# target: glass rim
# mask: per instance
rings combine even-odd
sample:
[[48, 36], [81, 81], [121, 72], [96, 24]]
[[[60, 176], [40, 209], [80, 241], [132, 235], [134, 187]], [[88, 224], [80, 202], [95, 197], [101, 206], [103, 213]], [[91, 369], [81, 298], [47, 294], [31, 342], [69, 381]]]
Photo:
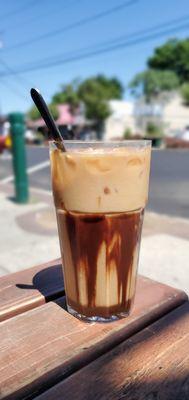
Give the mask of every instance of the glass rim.
[[[105, 145], [109, 146], [120, 145], [133, 145], [133, 147], [138, 146], [142, 147], [146, 147], [151, 146], [152, 142], [152, 140], [148, 139], [136, 139], [132, 140], [117, 140], [113, 141], [97, 140], [91, 140], [87, 141], [81, 140], [63, 140], [65, 144], [72, 145], [70, 144], [77, 145], [83, 145], [87, 146], [88, 144], [91, 145]], [[49, 140], [49, 145], [55, 145], [56, 141], [54, 140]]]

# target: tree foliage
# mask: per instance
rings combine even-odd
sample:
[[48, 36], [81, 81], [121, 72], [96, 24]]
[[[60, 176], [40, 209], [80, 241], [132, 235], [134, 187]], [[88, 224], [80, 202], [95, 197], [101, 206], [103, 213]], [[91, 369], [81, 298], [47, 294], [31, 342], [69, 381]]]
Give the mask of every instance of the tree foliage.
[[126, 140], [131, 138], [132, 136], [132, 132], [131, 128], [127, 127], [124, 131], [123, 136], [124, 139]]
[[[62, 86], [60, 91], [56, 92], [52, 98], [52, 102], [50, 108], [54, 118], [54, 119], [57, 112], [57, 104], [61, 104], [65, 103], [70, 105], [73, 111], [78, 107], [80, 103], [84, 103], [85, 109], [86, 117], [94, 122], [99, 130], [102, 128], [103, 121], [110, 115], [110, 111], [108, 103], [108, 100], [113, 99], [121, 99], [123, 92], [123, 88], [121, 84], [118, 79], [114, 78], [108, 78], [103, 75], [99, 75], [94, 77], [89, 78], [83, 81], [75, 80], [68, 84]], [[29, 118], [35, 120], [40, 117], [39, 113], [35, 107], [32, 107], [28, 113]]]
[[181, 87], [181, 95], [183, 99], [185, 105], [188, 106], [189, 106], [189, 82], [187, 83], [188, 82], [184, 83]]
[[123, 87], [120, 81], [116, 78], [107, 78], [106, 76], [102, 75], [98, 75], [95, 77], [93, 77], [87, 80], [86, 82], [92, 82], [101, 87], [103, 91], [103, 95], [107, 100], [114, 99], [121, 99], [123, 94]]
[[37, 108], [35, 107], [37, 106], [32, 106], [29, 110], [27, 114], [28, 118], [32, 120], [36, 120], [40, 118], [40, 114]]
[[79, 103], [84, 103], [86, 112], [86, 117], [94, 121], [97, 125], [101, 125], [104, 120], [109, 116], [110, 112], [107, 100], [114, 99], [121, 99], [123, 92], [123, 88], [120, 82], [115, 78], [108, 78], [103, 75], [98, 75], [98, 76], [87, 79], [82, 82], [75, 80], [68, 84], [62, 86], [61, 91], [56, 93], [55, 94], [52, 99], [52, 104], [59, 104], [66, 103], [70, 105], [73, 109], [78, 107]]
[[149, 137], [159, 137], [163, 136], [163, 132], [160, 126], [155, 124], [155, 123], [149, 121], [147, 124], [146, 129], [146, 136]]
[[70, 83], [65, 85], [62, 85], [61, 91], [58, 92], [54, 94], [54, 95], [52, 98], [52, 104], [63, 104], [65, 103], [70, 105], [73, 110], [79, 106], [79, 102], [80, 102], [78, 94], [78, 80], [74, 80]]
[[139, 96], [144, 95], [148, 101], [155, 97], [160, 93], [170, 91], [178, 88], [179, 84], [179, 80], [176, 74], [172, 71], [166, 71], [154, 70], [150, 69], [138, 74], [134, 78], [130, 83], [129, 87], [130, 87], [132, 92], [136, 97]]
[[[27, 114], [28, 118], [35, 121], [36, 120], [41, 118], [41, 116], [37, 108], [35, 107], [37, 106], [32, 106], [28, 112]], [[49, 105], [48, 106], [48, 107], [52, 115], [55, 120], [58, 118], [58, 110], [56, 105], [52, 104], [51, 104]]]
[[156, 48], [153, 55], [149, 58], [148, 63], [149, 68], [157, 69], [160, 70], [165, 71], [167, 70], [175, 72], [178, 77], [180, 82], [182, 83], [189, 80], [189, 39], [180, 40], [174, 39], [166, 42], [163, 46]]
[[119, 99], [122, 97], [123, 89], [121, 83], [115, 78], [109, 79], [102, 75], [98, 75], [98, 76], [90, 78], [84, 81], [79, 85], [78, 92], [79, 97], [85, 105], [86, 109], [86, 114], [87, 118], [95, 120], [99, 124], [103, 122], [110, 114], [110, 110], [108, 104], [108, 100], [113, 99]]

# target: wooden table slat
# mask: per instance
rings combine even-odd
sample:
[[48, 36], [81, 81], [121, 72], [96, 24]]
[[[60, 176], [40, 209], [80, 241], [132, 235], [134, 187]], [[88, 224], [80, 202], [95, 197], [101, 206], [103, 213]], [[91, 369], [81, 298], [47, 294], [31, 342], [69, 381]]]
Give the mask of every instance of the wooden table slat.
[[189, 400], [189, 303], [186, 303], [162, 318], [106, 354], [55, 386], [44, 394], [37, 397], [36, 400], [55, 400], [59, 399], [70, 400], [111, 400], [123, 399], [128, 400]]
[[28, 399], [46, 390], [58, 382], [89, 363], [143, 328], [186, 301], [186, 295], [182, 292], [146, 278], [140, 277], [137, 283], [137, 292], [132, 313], [129, 317], [113, 323], [99, 324], [89, 324], [78, 320], [66, 312], [61, 306], [61, 302], [49, 302], [41, 306], [2, 322], [0, 326], [0, 358], [1, 362], [0, 371], [0, 381], [1, 399]]
[[58, 259], [53, 261], [11, 274], [1, 277], [0, 282], [0, 321], [10, 318], [16, 315], [39, 306], [52, 299], [58, 298], [64, 294], [63, 278], [61, 260]]

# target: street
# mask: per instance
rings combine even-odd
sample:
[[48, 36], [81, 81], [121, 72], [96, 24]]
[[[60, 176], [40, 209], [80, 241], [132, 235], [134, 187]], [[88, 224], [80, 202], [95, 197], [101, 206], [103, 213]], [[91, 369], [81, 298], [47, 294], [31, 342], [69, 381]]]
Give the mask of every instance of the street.
[[[152, 157], [150, 187], [148, 209], [155, 212], [164, 214], [186, 218], [189, 218], [189, 177], [188, 173], [189, 169], [189, 151], [183, 150], [152, 150]], [[33, 187], [45, 190], [51, 190], [50, 177], [50, 169], [48, 163], [48, 148], [42, 147], [33, 147], [27, 146], [27, 163], [29, 170], [29, 178], [30, 186]], [[12, 175], [12, 168], [11, 159], [9, 156], [8, 158], [0, 156], [0, 181]], [[37, 168], [33, 171], [34, 165]]]

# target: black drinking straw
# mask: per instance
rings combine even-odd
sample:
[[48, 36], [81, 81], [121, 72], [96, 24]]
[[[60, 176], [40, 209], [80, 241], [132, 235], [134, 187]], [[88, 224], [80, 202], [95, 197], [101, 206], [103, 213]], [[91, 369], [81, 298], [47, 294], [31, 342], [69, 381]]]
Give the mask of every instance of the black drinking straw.
[[57, 147], [64, 152], [66, 151], [64, 144], [63, 139], [59, 130], [55, 123], [55, 122], [49, 110], [45, 101], [42, 96], [38, 90], [39, 89], [32, 88], [30, 92], [32, 98], [35, 104], [47, 126]]

